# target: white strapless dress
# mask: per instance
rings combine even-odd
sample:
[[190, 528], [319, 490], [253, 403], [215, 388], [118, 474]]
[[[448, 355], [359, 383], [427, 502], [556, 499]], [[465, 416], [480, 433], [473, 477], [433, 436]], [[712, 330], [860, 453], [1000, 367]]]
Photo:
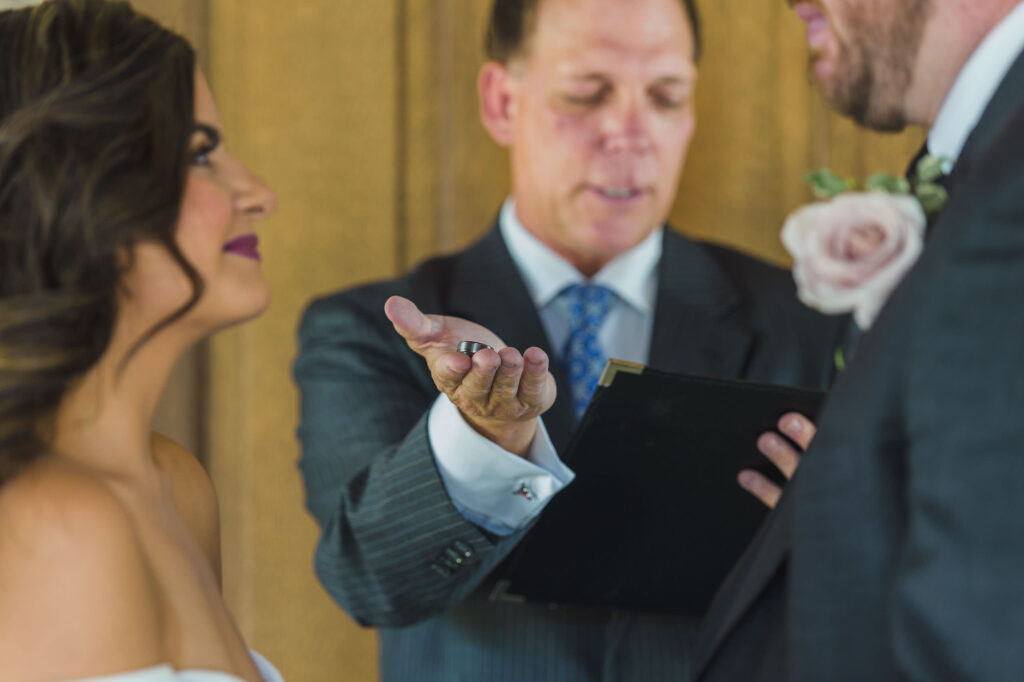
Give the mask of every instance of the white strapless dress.
[[[67, 682], [245, 682], [237, 676], [223, 672], [203, 670], [175, 670], [169, 665], [164, 664], [144, 669], [106, 676], [75, 679]], [[285, 682], [280, 673], [270, 662], [254, 650], [251, 654], [264, 682]]]

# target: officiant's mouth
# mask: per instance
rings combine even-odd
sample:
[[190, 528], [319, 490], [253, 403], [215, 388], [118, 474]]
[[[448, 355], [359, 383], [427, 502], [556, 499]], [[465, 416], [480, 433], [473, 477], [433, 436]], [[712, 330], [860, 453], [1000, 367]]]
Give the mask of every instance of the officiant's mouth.
[[598, 195], [601, 199], [618, 204], [626, 204], [637, 201], [644, 197], [647, 193], [643, 188], [590, 185], [587, 189], [592, 193]]

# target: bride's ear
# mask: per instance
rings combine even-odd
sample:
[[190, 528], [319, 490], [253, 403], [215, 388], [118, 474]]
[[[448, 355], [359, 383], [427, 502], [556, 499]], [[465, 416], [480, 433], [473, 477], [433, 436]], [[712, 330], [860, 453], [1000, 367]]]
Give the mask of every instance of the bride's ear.
[[514, 123], [517, 112], [516, 106], [518, 81], [510, 72], [506, 65], [493, 61], [488, 61], [481, 68], [477, 80], [480, 112], [482, 123], [494, 140], [501, 146], [507, 146], [512, 142]]

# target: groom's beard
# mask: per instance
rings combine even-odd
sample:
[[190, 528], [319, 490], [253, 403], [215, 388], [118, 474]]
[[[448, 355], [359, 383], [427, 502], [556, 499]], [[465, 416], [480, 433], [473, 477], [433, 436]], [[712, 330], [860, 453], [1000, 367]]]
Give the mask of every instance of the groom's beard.
[[832, 107], [865, 127], [883, 131], [898, 131], [906, 127], [905, 97], [914, 77], [914, 71], [926, 24], [932, 9], [932, 0], [883, 0], [886, 8], [874, 10], [885, 14], [872, 22], [866, 14], [870, 9], [847, 9], [848, 39], [840, 43], [840, 70], [831, 87], [822, 88]]

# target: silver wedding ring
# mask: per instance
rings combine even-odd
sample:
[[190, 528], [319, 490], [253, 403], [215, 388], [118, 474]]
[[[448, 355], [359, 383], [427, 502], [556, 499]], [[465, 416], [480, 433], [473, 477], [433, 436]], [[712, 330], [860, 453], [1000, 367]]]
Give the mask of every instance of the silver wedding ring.
[[461, 341], [458, 345], [457, 349], [459, 353], [465, 354], [471, 357], [477, 352], [484, 349], [495, 350], [492, 346], [483, 343], [471, 341]]

